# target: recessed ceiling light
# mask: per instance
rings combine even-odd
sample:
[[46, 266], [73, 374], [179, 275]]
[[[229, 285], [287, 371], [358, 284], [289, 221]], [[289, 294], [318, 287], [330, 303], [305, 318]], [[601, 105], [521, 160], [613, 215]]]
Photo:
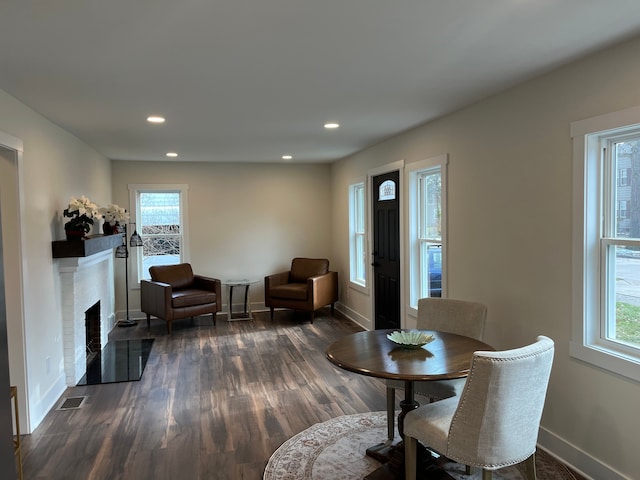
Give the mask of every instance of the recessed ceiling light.
[[149, 116], [148, 118], [147, 116], [147, 121], [151, 123], [155, 123], [158, 124], [163, 123], [165, 122], [165, 118], [160, 116]]
[[293, 158], [292, 155], [284, 155], [283, 154], [282, 159], [287, 160], [291, 160]]
[[169, 152], [165, 154], [167, 155], [165, 156], [170, 157], [178, 157], [178, 154], [175, 152]]
[[327, 123], [323, 126], [327, 129], [334, 129], [339, 128], [340, 125], [337, 123]]

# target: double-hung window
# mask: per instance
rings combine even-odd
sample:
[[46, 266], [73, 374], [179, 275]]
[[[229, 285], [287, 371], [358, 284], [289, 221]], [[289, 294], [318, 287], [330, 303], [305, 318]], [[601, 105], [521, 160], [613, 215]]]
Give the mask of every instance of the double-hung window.
[[573, 284], [574, 312], [571, 351], [572, 356], [640, 381], [640, 256], [640, 107], [619, 112], [573, 123], [571, 127], [574, 141], [574, 280]]
[[408, 179], [409, 211], [409, 280], [410, 309], [416, 309], [419, 298], [434, 297], [441, 297], [443, 292], [444, 248], [446, 217], [446, 173], [447, 155], [442, 155], [407, 166]]
[[187, 220], [186, 213], [188, 185], [129, 185], [130, 197], [131, 204], [135, 206], [132, 219], [136, 224], [136, 228], [143, 240], [142, 249], [132, 249], [136, 267], [132, 273], [138, 276], [132, 280], [150, 279], [149, 269], [151, 266], [173, 264], [188, 262]]
[[365, 184], [363, 179], [354, 183], [349, 186], [349, 224], [350, 246], [350, 279], [351, 283], [362, 287], [366, 287], [366, 267], [365, 206]]

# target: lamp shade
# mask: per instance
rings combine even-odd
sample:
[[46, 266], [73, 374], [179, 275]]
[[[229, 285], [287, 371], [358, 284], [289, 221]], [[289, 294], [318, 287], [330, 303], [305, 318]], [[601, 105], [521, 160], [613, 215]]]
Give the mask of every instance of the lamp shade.
[[135, 227], [135, 222], [134, 225], [134, 231], [130, 238], [129, 246], [134, 247], [138, 247], [143, 246], [143, 241], [141, 237], [137, 232], [136, 228]]
[[121, 244], [123, 245], [118, 246], [115, 251], [115, 257], [118, 258], [128, 258], [128, 250], [126, 244]]

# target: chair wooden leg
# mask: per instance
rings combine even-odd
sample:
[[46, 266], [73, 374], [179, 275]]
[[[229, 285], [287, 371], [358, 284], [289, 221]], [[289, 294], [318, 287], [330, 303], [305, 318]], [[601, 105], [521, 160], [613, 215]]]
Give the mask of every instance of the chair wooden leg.
[[146, 314], [147, 320], [147, 326], [149, 330], [150, 328], [150, 319], [151, 315], [150, 314]]
[[313, 311], [311, 311], [310, 319], [310, 323], [313, 324], [314, 318], [314, 316], [315, 312]]
[[482, 472], [482, 480], [492, 480], [492, 471], [490, 470], [483, 469]]
[[465, 473], [467, 476], [471, 476], [473, 473], [473, 467], [472, 467], [469, 465], [465, 465]]
[[536, 474], [535, 457], [535, 453], [525, 460], [525, 465], [527, 480], [536, 480]]
[[387, 386], [387, 418], [388, 434], [388, 438], [391, 442], [395, 436], [395, 388]]
[[172, 325], [171, 326], [171, 321], [167, 321], [167, 331], [168, 335], [171, 335]]
[[212, 318], [213, 326], [216, 326], [216, 312], [213, 312], [212, 314]]
[[406, 435], [404, 438], [405, 460], [405, 480], [416, 480], [417, 460], [417, 441], [416, 439]]
[[274, 307], [270, 307], [270, 318], [273, 323], [274, 317]]

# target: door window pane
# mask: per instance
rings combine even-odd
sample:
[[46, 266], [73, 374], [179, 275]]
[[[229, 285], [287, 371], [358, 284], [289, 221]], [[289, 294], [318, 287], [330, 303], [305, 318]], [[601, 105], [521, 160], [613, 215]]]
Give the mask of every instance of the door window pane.
[[379, 191], [378, 200], [381, 201], [391, 200], [395, 200], [396, 196], [396, 184], [391, 180], [387, 180], [381, 183], [379, 187]]

